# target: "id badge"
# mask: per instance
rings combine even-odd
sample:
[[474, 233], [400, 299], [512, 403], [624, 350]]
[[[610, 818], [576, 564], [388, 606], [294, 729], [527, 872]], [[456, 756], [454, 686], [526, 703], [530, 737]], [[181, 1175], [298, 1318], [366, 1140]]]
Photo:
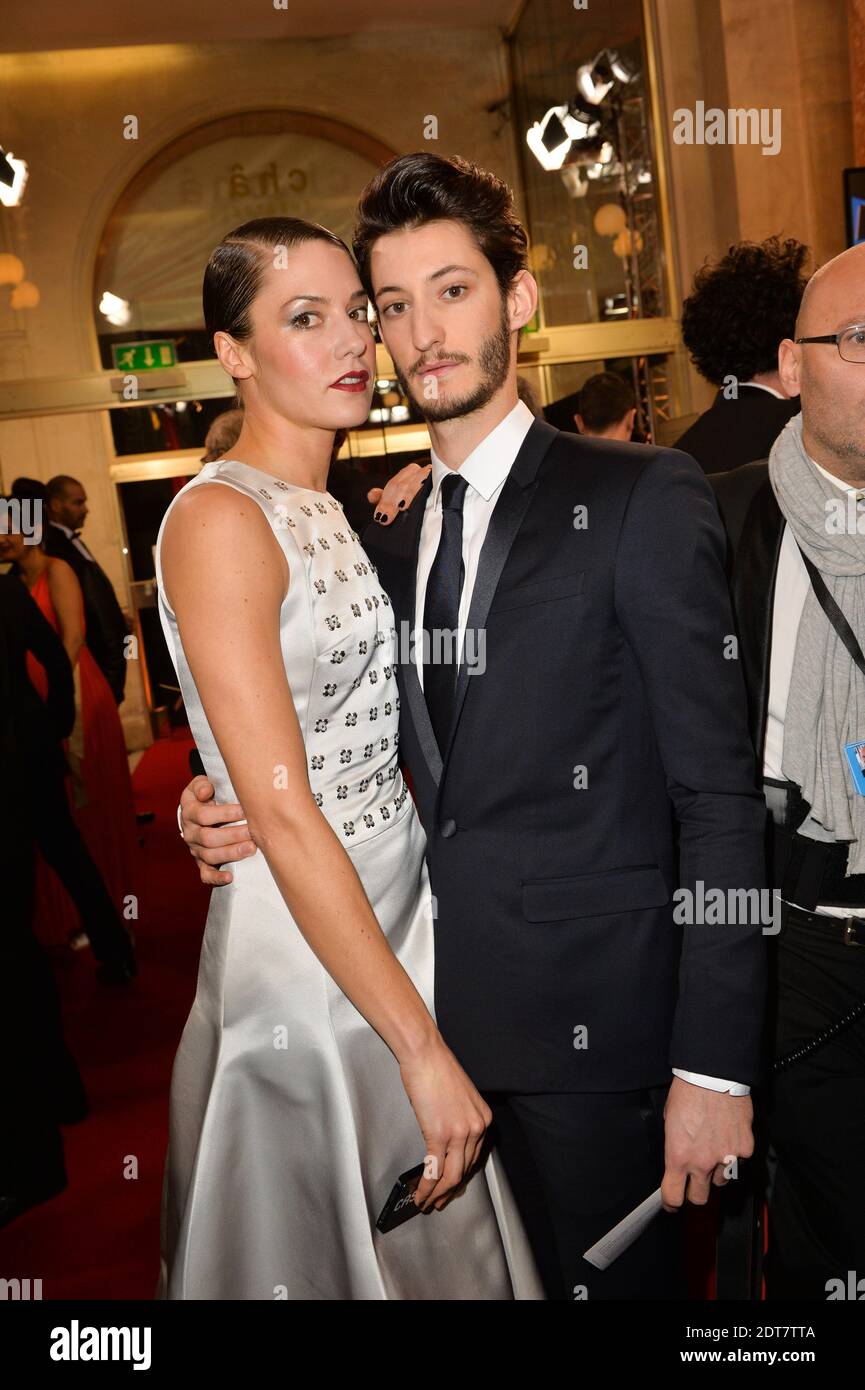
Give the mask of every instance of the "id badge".
[[865, 795], [865, 742], [848, 743], [844, 747], [856, 791], [861, 795]]

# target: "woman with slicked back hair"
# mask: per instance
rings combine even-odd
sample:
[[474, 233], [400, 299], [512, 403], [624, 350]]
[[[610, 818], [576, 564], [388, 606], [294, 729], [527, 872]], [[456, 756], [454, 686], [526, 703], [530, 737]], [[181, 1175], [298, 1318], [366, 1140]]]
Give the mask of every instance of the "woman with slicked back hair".
[[[425, 859], [425, 836], [399, 767], [396, 632], [391, 602], [327, 482], [336, 435], [366, 420], [376, 370], [366, 294], [347, 246], [326, 228], [294, 218], [263, 218], [234, 229], [213, 251], [204, 276], [206, 330], [243, 406], [242, 430], [227, 456], [208, 463], [171, 503], [161, 525], [156, 551], [160, 617], [206, 773], [196, 794], [222, 803], [208, 833], [214, 850], [236, 838], [244, 816], [248, 851], [212, 892], [194, 1001], [177, 1053], [172, 1078], [158, 1297], [168, 1299], [508, 1299], [543, 1297], [512, 1195], [484, 1140], [491, 1112], [437, 1029], [433, 1008], [433, 905]], [[397, 1213], [414, 1218], [386, 1231], [376, 1223], [399, 1176], [422, 1165]]]

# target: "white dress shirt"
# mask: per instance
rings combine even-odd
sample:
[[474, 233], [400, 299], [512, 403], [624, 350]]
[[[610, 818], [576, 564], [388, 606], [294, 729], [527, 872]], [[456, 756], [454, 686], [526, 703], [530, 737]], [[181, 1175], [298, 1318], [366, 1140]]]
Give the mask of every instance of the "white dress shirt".
[[785, 400], [789, 399], [783, 393], [772, 387], [754, 380], [740, 384], [742, 385], [762, 390], [780, 400]]
[[[492, 514], [505, 481], [534, 418], [528, 407], [519, 400], [513, 408], [467, 457], [457, 472], [468, 482], [463, 504], [463, 525], [462, 548], [464, 579], [458, 614], [458, 646], [461, 650], [481, 550]], [[419, 639], [423, 626], [423, 613], [427, 583], [440, 540], [442, 523], [441, 484], [453, 471], [431, 448], [432, 469], [430, 490], [423, 518], [418, 552], [415, 627], [417, 635], [415, 654], [419, 678], [423, 687], [423, 644]]]
[[[513, 408], [467, 457], [457, 472], [469, 483], [464, 496], [462, 550], [464, 577], [458, 616], [458, 646], [462, 645], [481, 550], [492, 514], [505, 481], [534, 418], [528, 407], [519, 400]], [[423, 642], [418, 639], [423, 630], [423, 613], [427, 583], [441, 535], [442, 513], [440, 490], [442, 482], [452, 471], [431, 448], [432, 471], [431, 486], [422, 520], [418, 554], [415, 617], [415, 658], [420, 681], [423, 686]], [[747, 1096], [751, 1088], [740, 1084], [673, 1068], [673, 1074], [684, 1080], [709, 1089]]]
[[[799, 627], [805, 602], [812, 586], [792, 529], [784, 522], [776, 580], [773, 609], [769, 686], [763, 769], [764, 776], [777, 780], [785, 780], [782, 771], [782, 762], [785, 716]], [[834, 476], [811, 459], [813, 466], [831, 483], [842, 492], [854, 494], [858, 502], [865, 496], [865, 490], [852, 487]], [[836, 907], [819, 904], [816, 911], [835, 917], [865, 916], [865, 908]]]

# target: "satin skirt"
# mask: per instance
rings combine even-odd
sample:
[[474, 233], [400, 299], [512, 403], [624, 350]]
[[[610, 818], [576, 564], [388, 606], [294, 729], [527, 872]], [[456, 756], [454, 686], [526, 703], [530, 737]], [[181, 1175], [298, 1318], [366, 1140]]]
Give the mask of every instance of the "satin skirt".
[[[495, 1151], [444, 1211], [415, 1217], [384, 1235], [374, 1223], [398, 1175], [424, 1159], [424, 1142], [392, 1053], [326, 972], [296, 926], [260, 852], [233, 866], [234, 883], [213, 891], [203, 940], [196, 995], [175, 1059], [170, 1094], [169, 1144], [164, 1173], [159, 1299], [237, 1300], [542, 1299], [544, 1294], [512, 1194]], [[432, 1013], [433, 1009], [433, 923], [424, 834], [410, 797], [403, 811], [374, 837], [349, 851], [383, 931]]]

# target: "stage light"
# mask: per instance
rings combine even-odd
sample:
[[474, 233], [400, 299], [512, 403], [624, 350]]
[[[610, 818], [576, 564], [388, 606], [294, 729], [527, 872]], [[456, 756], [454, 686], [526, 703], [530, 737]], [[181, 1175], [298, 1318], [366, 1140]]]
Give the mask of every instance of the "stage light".
[[526, 137], [528, 145], [545, 170], [558, 170], [563, 166], [573, 146], [595, 139], [600, 131], [600, 121], [586, 119], [581, 109], [574, 110], [573, 104], [551, 107], [540, 120], [529, 129]]
[[577, 90], [591, 106], [597, 107], [612, 93], [632, 83], [637, 78], [639, 71], [635, 64], [611, 49], [603, 49], [590, 63], [584, 64], [577, 70], [576, 79]]
[[132, 320], [131, 307], [128, 302], [105, 290], [99, 304], [99, 310], [108, 321], [116, 326], [125, 326]]
[[20, 202], [28, 176], [28, 167], [25, 161], [16, 159], [13, 154], [0, 148], [0, 204], [10, 207], [17, 206]]

